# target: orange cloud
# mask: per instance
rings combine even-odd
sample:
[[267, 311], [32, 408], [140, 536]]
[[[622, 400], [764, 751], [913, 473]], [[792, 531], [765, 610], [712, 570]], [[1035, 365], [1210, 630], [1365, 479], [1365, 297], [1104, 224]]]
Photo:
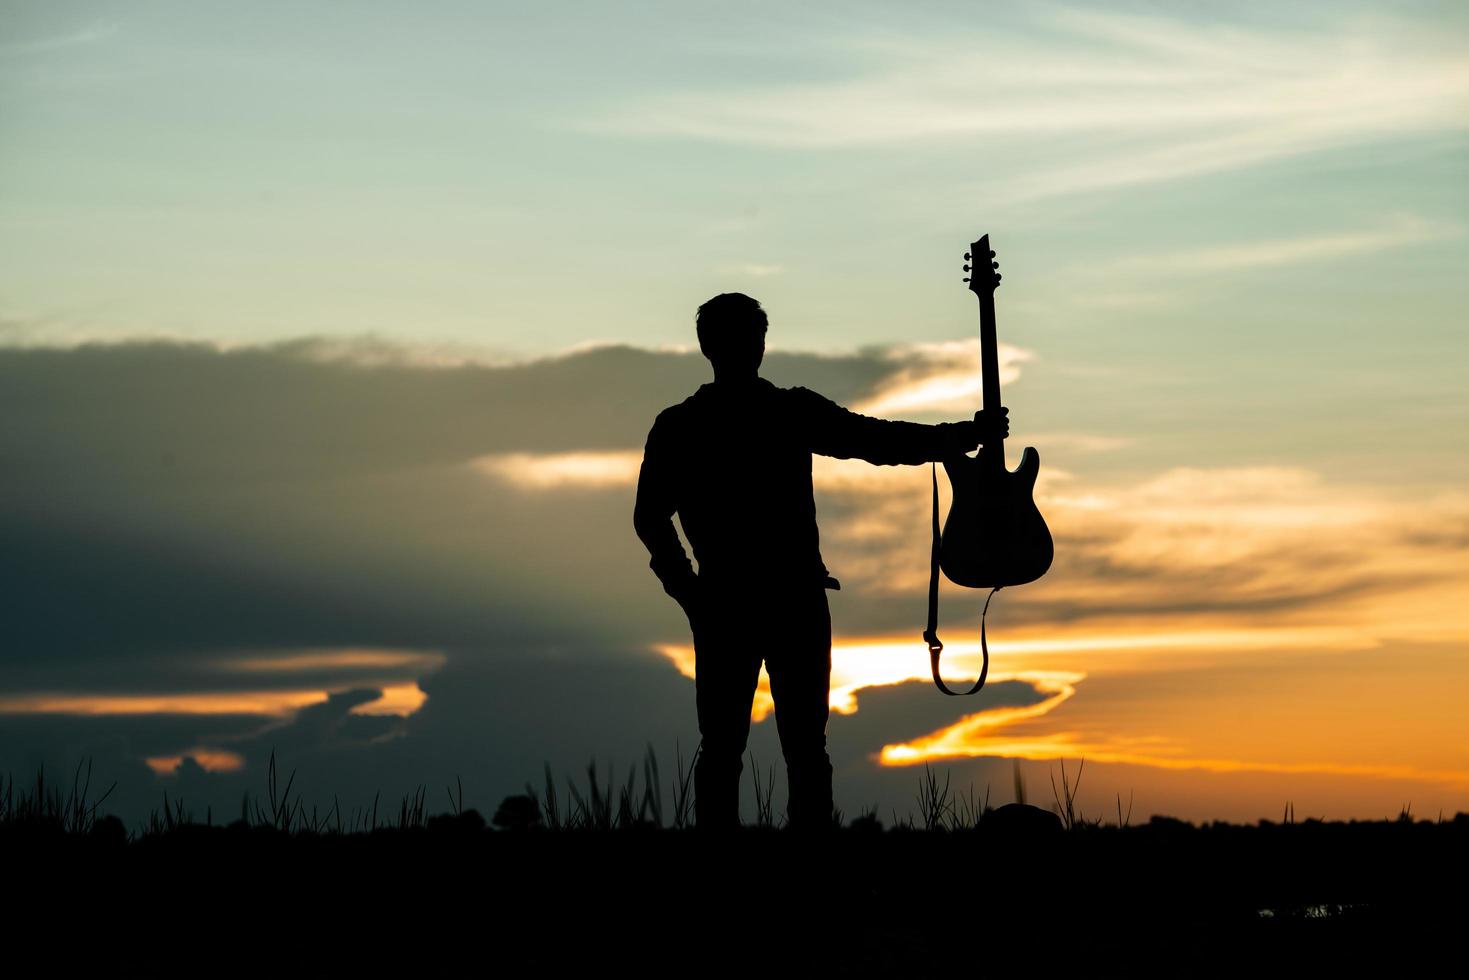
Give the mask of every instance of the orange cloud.
[[529, 453], [491, 454], [475, 458], [469, 463], [473, 469], [523, 490], [571, 488], [600, 489], [635, 485], [641, 465], [642, 450], [615, 450], [536, 454]]
[[1077, 685], [1086, 676], [1080, 673], [1056, 671], [1030, 672], [994, 676], [994, 680], [1011, 679], [1029, 682], [1039, 692], [1048, 695], [1043, 701], [1030, 705], [992, 708], [965, 717], [959, 721], [928, 736], [909, 742], [884, 746], [879, 753], [879, 761], [886, 765], [907, 765], [938, 758], [950, 758], [958, 756], [1001, 755], [1006, 753], [989, 751], [986, 743], [992, 740], [987, 733], [1004, 729], [1019, 721], [1038, 718], [1047, 714], [1075, 695]]
[[287, 653], [238, 656], [219, 661], [212, 665], [214, 669], [222, 671], [252, 673], [284, 673], [338, 669], [372, 669], [405, 668], [436, 670], [447, 661], [442, 653], [431, 651], [369, 649], [322, 649]]
[[[885, 352], [895, 369], [872, 396], [851, 406], [854, 411], [881, 417], [919, 413], [956, 413], [968, 417], [981, 402], [980, 347], [978, 338], [901, 346]], [[1021, 364], [1034, 358], [1033, 352], [1002, 343], [998, 347], [1000, 381], [1005, 385], [1019, 379]]]
[[428, 696], [415, 681], [405, 684], [393, 685], [382, 688], [380, 695], [377, 699], [354, 706], [349, 713], [353, 714], [373, 716], [394, 716], [407, 717], [417, 712], [428, 701]]
[[195, 692], [156, 694], [63, 694], [31, 693], [0, 698], [0, 714], [68, 714], [94, 716], [111, 715], [176, 714], [187, 715], [224, 715], [228, 714], [278, 716], [289, 715], [304, 707], [325, 702], [330, 694], [322, 690], [272, 690], [266, 691]]
[[200, 767], [209, 772], [236, 772], [244, 767], [244, 757], [237, 753], [213, 748], [199, 747], [180, 754], [148, 757], [145, 761], [156, 775], [175, 775], [185, 758], [192, 758]]

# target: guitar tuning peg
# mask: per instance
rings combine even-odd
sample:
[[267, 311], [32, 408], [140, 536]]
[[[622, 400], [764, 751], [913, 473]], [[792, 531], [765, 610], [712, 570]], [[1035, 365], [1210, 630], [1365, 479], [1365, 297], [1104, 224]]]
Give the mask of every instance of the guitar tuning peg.
[[993, 258], [996, 254], [994, 250], [990, 250], [990, 257]]
[[966, 264], [962, 266], [963, 271], [971, 271], [971, 266], [967, 264]]
[[962, 281], [967, 283], [972, 281], [967, 277], [962, 279]]
[[971, 259], [971, 254], [967, 251], [962, 257], [967, 261]]

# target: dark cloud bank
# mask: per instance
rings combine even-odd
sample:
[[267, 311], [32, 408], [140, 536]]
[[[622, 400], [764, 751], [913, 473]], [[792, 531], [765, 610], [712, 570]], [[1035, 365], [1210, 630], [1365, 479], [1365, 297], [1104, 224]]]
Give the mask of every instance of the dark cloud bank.
[[[0, 351], [0, 592], [7, 602], [0, 693], [148, 693], [303, 687], [344, 677], [340, 672], [225, 673], [210, 666], [221, 656], [347, 647], [442, 651], [448, 659], [439, 671], [413, 673], [430, 700], [409, 719], [348, 713], [377, 694], [370, 688], [345, 691], [288, 719], [238, 716], [0, 714], [0, 767], [26, 779], [41, 764], [55, 776], [91, 756], [98, 781], [119, 783], [112, 803], [133, 820], [160, 801], [162, 790], [226, 817], [238, 812], [241, 794], [264, 789], [264, 761], [273, 748], [310, 798], [364, 804], [380, 789], [388, 800], [424, 782], [434, 794], [459, 775], [471, 804], [486, 807], [542, 775], [542, 763], [578, 779], [590, 757], [625, 771], [651, 742], [670, 779], [676, 742], [688, 757], [697, 743], [692, 684], [647, 645], [685, 639], [686, 624], [660, 591], [631, 528], [631, 489], [526, 495], [463, 465], [479, 454], [640, 448], [653, 415], [708, 379], [700, 356], [611, 346], [512, 366], [418, 367], [399, 359], [367, 364], [302, 343], [224, 352], [202, 344], [146, 343]], [[865, 693], [858, 716], [833, 718], [830, 735], [848, 809], [912, 796], [913, 772], [875, 773], [866, 756], [888, 741], [923, 734], [985, 704], [1034, 701], [1027, 686], [998, 684], [980, 700], [949, 704], [920, 685]], [[771, 353], [765, 373], [779, 385], [804, 384], [851, 404], [902, 364], [873, 350], [844, 357]], [[208, 773], [187, 762], [174, 777], [156, 777], [142, 760], [203, 745], [238, 752], [247, 764], [238, 773]], [[763, 764], [779, 760], [773, 722], [756, 726], [750, 747]], [[863, 612], [892, 626], [914, 626], [912, 602]]]

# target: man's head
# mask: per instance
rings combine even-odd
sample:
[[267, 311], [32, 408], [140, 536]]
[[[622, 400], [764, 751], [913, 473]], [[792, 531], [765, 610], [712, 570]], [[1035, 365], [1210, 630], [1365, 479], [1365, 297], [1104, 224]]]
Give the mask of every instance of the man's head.
[[714, 297], [699, 307], [696, 318], [696, 328], [701, 350], [715, 368], [716, 380], [722, 376], [733, 378], [756, 373], [763, 358], [764, 340], [768, 322], [765, 312], [756, 300], [742, 293], [723, 293]]

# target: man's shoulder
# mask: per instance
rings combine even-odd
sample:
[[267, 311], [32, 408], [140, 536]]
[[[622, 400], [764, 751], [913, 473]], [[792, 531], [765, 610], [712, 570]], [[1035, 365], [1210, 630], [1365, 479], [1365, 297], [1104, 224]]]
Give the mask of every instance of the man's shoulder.
[[709, 386], [705, 385], [681, 401], [665, 408], [656, 415], [650, 433], [666, 433], [684, 427], [699, 410], [701, 393]]
[[803, 386], [794, 386], [787, 388], [779, 388], [775, 389], [786, 402], [798, 408], [809, 411], [836, 408], [840, 407], [835, 402], [823, 395], [813, 390]]
[[675, 421], [697, 410], [701, 398], [701, 394], [707, 386], [706, 384], [682, 400], [666, 407], [657, 414], [654, 422], [670, 422]]

